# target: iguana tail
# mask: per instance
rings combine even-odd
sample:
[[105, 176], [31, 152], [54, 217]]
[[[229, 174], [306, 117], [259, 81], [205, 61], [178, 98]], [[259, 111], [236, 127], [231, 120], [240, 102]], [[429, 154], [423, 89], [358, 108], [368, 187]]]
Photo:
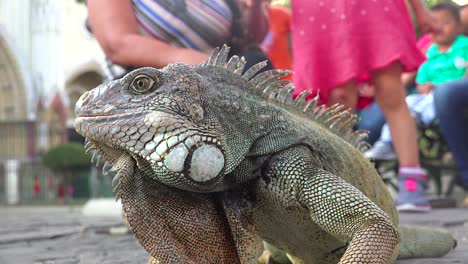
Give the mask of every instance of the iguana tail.
[[410, 258], [422, 258], [439, 257], [443, 256], [457, 246], [457, 242], [453, 236], [446, 231], [430, 227], [400, 226], [400, 248], [399, 259]]

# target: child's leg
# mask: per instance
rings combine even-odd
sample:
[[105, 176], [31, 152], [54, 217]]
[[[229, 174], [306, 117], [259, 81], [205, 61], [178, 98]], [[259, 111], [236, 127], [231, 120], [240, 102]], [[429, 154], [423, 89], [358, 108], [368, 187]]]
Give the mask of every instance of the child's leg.
[[352, 80], [340, 86], [336, 87], [330, 91], [328, 99], [328, 105], [330, 106], [339, 103], [345, 106], [345, 109], [349, 109], [353, 112], [355, 111], [357, 104], [358, 96], [358, 92], [357, 87], [355, 84], [354, 80]]
[[405, 92], [400, 78], [401, 72], [401, 67], [398, 63], [394, 63], [378, 71], [374, 72], [373, 76], [373, 80], [375, 88], [375, 97], [377, 102], [383, 111], [390, 129], [394, 145], [400, 165], [399, 176], [399, 192], [397, 202], [397, 209], [404, 210], [428, 211], [430, 207], [425, 191], [427, 186], [425, 173], [420, 169], [417, 142], [417, 136], [415, 123], [411, 116], [405, 100]]
[[[406, 97], [406, 102], [408, 107], [410, 111], [410, 113], [414, 113], [418, 115], [422, 115], [427, 108], [428, 104], [424, 103], [425, 99], [426, 96], [421, 94], [414, 94]], [[392, 144], [392, 138], [390, 128], [386, 122], [382, 127], [381, 132], [381, 136], [379, 137], [379, 141], [384, 142], [390, 144]]]
[[401, 67], [398, 63], [394, 63], [389, 66], [374, 73], [373, 76], [373, 82], [375, 86], [375, 98], [384, 113], [391, 132], [395, 149], [397, 153], [400, 166], [419, 166], [419, 161], [417, 143], [417, 136], [415, 123], [411, 116], [405, 100], [405, 92], [400, 78], [401, 72]]

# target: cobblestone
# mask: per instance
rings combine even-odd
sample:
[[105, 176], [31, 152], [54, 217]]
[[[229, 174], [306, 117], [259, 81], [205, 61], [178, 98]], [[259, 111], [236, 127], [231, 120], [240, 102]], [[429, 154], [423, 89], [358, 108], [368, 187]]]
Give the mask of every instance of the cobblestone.
[[[0, 264], [75, 264], [146, 263], [148, 255], [139, 245], [132, 235], [117, 228], [123, 225], [120, 218], [113, 217], [86, 217], [81, 214], [79, 206], [75, 208], [61, 207], [17, 208], [5, 207], [0, 209]], [[411, 224], [426, 225], [446, 228], [452, 232], [459, 242], [457, 248], [442, 259], [426, 259], [400, 260], [398, 264], [423, 264], [455, 263], [468, 264], [468, 209], [439, 209], [427, 214], [401, 214], [401, 220], [402, 224]], [[115, 235], [108, 232], [113, 228]]]

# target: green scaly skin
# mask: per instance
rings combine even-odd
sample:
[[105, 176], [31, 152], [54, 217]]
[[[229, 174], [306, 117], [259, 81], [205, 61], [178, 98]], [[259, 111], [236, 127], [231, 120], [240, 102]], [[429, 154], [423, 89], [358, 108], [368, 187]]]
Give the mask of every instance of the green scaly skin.
[[297, 263], [393, 263], [401, 251], [400, 257], [442, 256], [454, 247], [455, 241], [446, 232], [413, 228], [399, 230], [395, 206], [380, 177], [372, 165], [361, 153], [364, 131], [351, 132], [357, 118], [337, 105], [325, 110], [316, 106], [318, 98], [306, 103], [307, 91], [293, 100], [291, 95], [294, 88], [289, 82], [278, 80], [290, 72], [277, 70], [256, 74], [265, 64], [257, 64], [243, 74], [245, 59], [234, 56], [227, 62], [228, 47], [224, 46], [221, 50], [216, 49], [208, 61], [195, 67], [182, 64], [170, 65], [162, 69], [142, 68], [129, 73], [120, 80], [104, 84], [82, 95], [76, 106], [75, 129], [88, 140], [86, 148], [95, 152], [97, 160], [105, 160], [104, 173], [114, 171], [117, 197], [121, 197], [125, 213], [135, 235], [142, 245], [153, 256], [149, 263], [254, 263], [261, 252], [263, 240], [286, 252]]

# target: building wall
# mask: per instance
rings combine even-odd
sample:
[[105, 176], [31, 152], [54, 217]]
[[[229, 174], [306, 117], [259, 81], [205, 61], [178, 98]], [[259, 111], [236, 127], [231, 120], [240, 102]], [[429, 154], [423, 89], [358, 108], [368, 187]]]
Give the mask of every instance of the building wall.
[[34, 119], [34, 115], [28, 101], [33, 93], [27, 93], [32, 91], [31, 87], [28, 83], [25, 72], [21, 70], [19, 63], [18, 55], [13, 48], [12, 42], [5, 30], [0, 30], [0, 147], [0, 160], [15, 159], [25, 159], [29, 157], [33, 154], [35, 141], [34, 127], [32, 123]]
[[31, 39], [31, 0], [0, 0], [0, 24], [5, 30], [12, 42], [14, 43], [15, 51], [17, 58], [22, 63], [29, 66], [32, 58], [29, 55], [31, 51], [32, 44]]
[[[53, 145], [64, 142], [64, 134], [56, 124], [63, 124], [62, 129], [66, 132], [67, 115], [57, 113], [69, 113], [69, 124], [73, 118], [71, 110], [80, 93], [95, 87], [102, 81], [99, 63], [103, 55], [96, 41], [86, 30], [84, 24], [87, 14], [86, 6], [70, 0], [0, 0], [0, 81], [0, 127], [2, 136], [1, 143], [10, 144], [0, 155], [0, 160], [8, 158], [26, 158], [35, 153], [42, 152]], [[56, 111], [59, 105], [65, 111]]]
[[[70, 115], [69, 122], [73, 117], [70, 110], [81, 93], [98, 85], [102, 80], [99, 62], [102, 58], [102, 52], [94, 39], [85, 29], [86, 7], [73, 0], [0, 0], [0, 147], [0, 203], [30, 202], [33, 179], [37, 176], [44, 184], [46, 179], [59, 178], [60, 175], [52, 175], [40, 162], [39, 155], [54, 145], [61, 144], [67, 140], [66, 116]], [[86, 185], [89, 174], [85, 174], [79, 181]], [[72, 94], [73, 98], [68, 97]]]
[[34, 89], [33, 100], [37, 100], [38, 96], [47, 96], [52, 93], [58, 88], [63, 78], [63, 33], [64, 27], [62, 10], [64, 10], [66, 1], [56, 0], [0, 0], [0, 24], [3, 25], [17, 50], [17, 57], [25, 66], [30, 73], [32, 78], [31, 83]]
[[0, 121], [23, 120], [28, 120], [27, 97], [28, 96], [27, 89], [27, 80], [24, 78], [25, 74], [21, 72], [17, 56], [12, 48], [13, 47], [12, 42], [8, 40], [8, 36], [4, 30], [0, 30], [0, 90], [1, 88], [0, 97]]
[[63, 38], [64, 38], [64, 57], [63, 55], [65, 70], [64, 68], [65, 81], [70, 73], [75, 71], [76, 68], [93, 60], [99, 61], [104, 56], [97, 42], [94, 38], [85, 28], [85, 20], [87, 17], [87, 11], [86, 6], [82, 4], [78, 4], [73, 0], [67, 0], [66, 2], [64, 14], [65, 14]]
[[[39, 98], [43, 100], [46, 108], [57, 92], [63, 96], [64, 103], [68, 104], [66, 81], [72, 71], [76, 76], [76, 68], [80, 68], [83, 64], [87, 64], [91, 61], [102, 61], [103, 55], [95, 39], [86, 30], [84, 24], [87, 14], [86, 6], [73, 0], [0, 0], [0, 28], [5, 29], [0, 33], [5, 39], [8, 35], [10, 46], [14, 50], [15, 60], [20, 64], [23, 75], [28, 75], [27, 85], [30, 86], [26, 92], [29, 105], [36, 105]], [[34, 106], [29, 112], [34, 118], [36, 110]], [[86, 73], [90, 70], [83, 69]]]

